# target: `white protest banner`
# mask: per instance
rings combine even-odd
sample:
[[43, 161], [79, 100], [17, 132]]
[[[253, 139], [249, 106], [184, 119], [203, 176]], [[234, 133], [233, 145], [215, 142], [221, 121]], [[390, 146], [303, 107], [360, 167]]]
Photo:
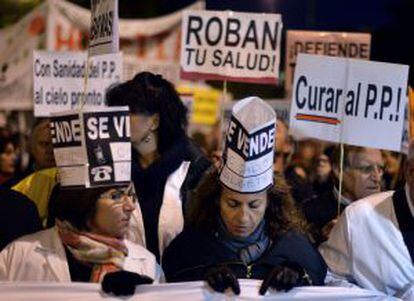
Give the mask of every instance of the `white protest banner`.
[[299, 54], [296, 68], [290, 119], [290, 133], [299, 139], [307, 137], [359, 146], [400, 151], [404, 117], [404, 110], [407, 102], [406, 93], [408, 77], [408, 66], [360, 60], [304, 54]]
[[90, 112], [81, 112], [82, 116], [73, 111], [64, 113], [60, 113], [51, 117], [51, 133], [57, 167], [59, 168], [60, 180], [62, 186], [84, 186], [88, 187], [101, 186], [115, 184], [124, 184], [130, 181], [131, 169], [131, 161], [130, 124], [128, 107], [111, 107], [98, 109]]
[[187, 79], [201, 79], [222, 80], [268, 84], [275, 84], [278, 80], [280, 56], [280, 45], [282, 25], [281, 15], [275, 14], [259, 14], [224, 11], [189, 11], [183, 13], [181, 48], [181, 77]]
[[[78, 107], [84, 93], [84, 77], [87, 56], [85, 52], [61, 52], [35, 51], [33, 55], [34, 94], [34, 113], [36, 117], [47, 116], [53, 113], [71, 110]], [[121, 80], [122, 68], [122, 57], [120, 53], [97, 56], [90, 59], [89, 64], [88, 85], [85, 98], [85, 109], [101, 107], [105, 107], [105, 91], [111, 85]]]
[[118, 0], [91, 0], [91, 23], [89, 37], [89, 55], [92, 56], [119, 52], [119, 29], [118, 4]]
[[331, 32], [317, 31], [311, 31], [287, 30], [285, 61], [285, 91], [292, 91], [293, 77], [298, 53], [303, 53], [342, 57], [365, 59], [369, 60], [370, 56], [371, 35], [366, 33]]

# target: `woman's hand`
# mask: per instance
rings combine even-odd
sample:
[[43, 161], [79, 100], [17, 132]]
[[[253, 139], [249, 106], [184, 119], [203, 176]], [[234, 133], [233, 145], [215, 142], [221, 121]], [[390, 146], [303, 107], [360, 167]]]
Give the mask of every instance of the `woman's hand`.
[[283, 264], [275, 266], [269, 273], [263, 281], [259, 291], [262, 296], [266, 293], [269, 287], [273, 288], [279, 291], [281, 290], [288, 291], [294, 287], [299, 286], [304, 284], [303, 280], [307, 275], [303, 269], [298, 264], [292, 263], [283, 263]]
[[153, 283], [153, 279], [146, 276], [131, 272], [127, 271], [119, 271], [106, 274], [102, 282], [102, 290], [106, 293], [112, 293], [117, 296], [128, 296], [134, 294], [136, 285], [145, 284], [149, 284]]
[[208, 284], [216, 291], [222, 293], [228, 288], [231, 288], [236, 295], [240, 295], [240, 288], [239, 283], [236, 276], [231, 269], [224, 265], [214, 266], [209, 269], [206, 274], [205, 278]]

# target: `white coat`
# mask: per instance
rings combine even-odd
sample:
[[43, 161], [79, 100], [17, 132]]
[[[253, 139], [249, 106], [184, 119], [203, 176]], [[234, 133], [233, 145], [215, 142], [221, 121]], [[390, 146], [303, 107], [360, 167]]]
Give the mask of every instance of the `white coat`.
[[[161, 257], [164, 250], [177, 235], [182, 232], [184, 224], [183, 207], [180, 194], [180, 190], [186, 178], [191, 162], [189, 161], [183, 161], [178, 169], [168, 176], [165, 186], [161, 208], [160, 211], [158, 226], [159, 249]], [[133, 213], [130, 224], [130, 228], [127, 236], [129, 240], [145, 247], [146, 246], [144, 225], [141, 211], [138, 202]]]
[[[55, 227], [25, 236], [9, 244], [0, 254], [0, 281], [38, 281], [61, 282], [71, 282], [69, 269], [64, 247], [57, 231]], [[158, 282], [163, 276], [161, 268], [156, 262], [155, 256], [143, 247], [126, 240], [125, 242], [128, 249], [128, 256], [125, 258], [124, 269], [129, 271], [148, 276]]]
[[329, 268], [325, 282], [329, 285], [349, 286], [353, 283], [365, 289], [382, 291], [386, 294], [408, 300], [414, 300], [414, 267], [408, 250], [404, 242], [398, 223], [392, 200], [393, 190], [369, 196], [362, 200], [353, 203], [347, 207], [332, 231], [328, 240], [319, 249]]

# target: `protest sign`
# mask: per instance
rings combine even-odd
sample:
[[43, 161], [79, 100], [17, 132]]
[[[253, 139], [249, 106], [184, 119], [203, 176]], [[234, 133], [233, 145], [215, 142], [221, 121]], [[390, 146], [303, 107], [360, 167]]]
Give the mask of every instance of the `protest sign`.
[[112, 107], [81, 113], [73, 112], [61, 113], [51, 117], [51, 133], [57, 167], [59, 168], [60, 179], [62, 186], [83, 186], [90, 187], [126, 183], [130, 180], [131, 168], [130, 162], [131, 158], [130, 129], [129, 111], [127, 107]]
[[360, 146], [400, 151], [404, 117], [404, 110], [407, 102], [406, 94], [408, 75], [408, 66], [351, 59], [304, 54], [299, 54], [295, 73], [290, 120], [290, 133], [299, 139], [307, 137]]
[[315, 31], [311, 31], [287, 30], [285, 69], [285, 91], [291, 91], [292, 89], [293, 77], [298, 53], [303, 53], [342, 57], [357, 58], [370, 60], [370, 53], [371, 35], [364, 33], [333, 32]]
[[120, 54], [111, 54], [94, 57], [89, 60], [88, 85], [86, 90], [86, 94], [83, 100], [84, 90], [84, 81], [86, 62], [86, 53], [82, 52], [59, 52], [35, 51], [33, 56], [34, 94], [34, 114], [38, 117], [49, 116], [53, 113], [71, 110], [78, 108], [81, 101], [85, 102], [85, 109], [90, 108], [105, 107], [105, 91], [111, 85], [121, 80], [122, 68], [122, 58]]
[[119, 52], [119, 29], [118, 4], [118, 0], [91, 0], [91, 23], [89, 35], [89, 55], [92, 56]]
[[408, 106], [409, 104], [406, 105], [404, 112], [404, 118], [403, 129], [401, 145], [401, 153], [408, 154], [409, 144], [410, 139], [409, 132], [409, 113]]
[[268, 84], [276, 84], [278, 79], [280, 56], [280, 45], [282, 25], [281, 15], [275, 14], [261, 14], [214, 11], [190, 11], [184, 11], [183, 16], [181, 46], [181, 77], [187, 79], [201, 79], [222, 80]]

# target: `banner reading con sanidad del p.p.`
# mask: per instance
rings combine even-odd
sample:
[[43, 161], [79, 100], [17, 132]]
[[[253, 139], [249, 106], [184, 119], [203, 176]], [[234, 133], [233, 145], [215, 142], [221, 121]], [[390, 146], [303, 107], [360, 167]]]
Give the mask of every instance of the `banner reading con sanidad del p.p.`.
[[187, 10], [183, 15], [181, 49], [181, 77], [185, 79], [200, 79], [223, 80], [267, 84], [274, 84], [278, 81], [280, 57], [280, 45], [282, 25], [281, 15], [275, 14], [259, 14], [224, 11], [197, 11]]
[[295, 137], [300, 139], [305, 137], [316, 138], [332, 142], [397, 151], [401, 151], [401, 146], [404, 118], [404, 112], [407, 101], [406, 95], [408, 76], [408, 66], [402, 65], [333, 57], [303, 54], [299, 54], [295, 73], [290, 120], [290, 131]]

